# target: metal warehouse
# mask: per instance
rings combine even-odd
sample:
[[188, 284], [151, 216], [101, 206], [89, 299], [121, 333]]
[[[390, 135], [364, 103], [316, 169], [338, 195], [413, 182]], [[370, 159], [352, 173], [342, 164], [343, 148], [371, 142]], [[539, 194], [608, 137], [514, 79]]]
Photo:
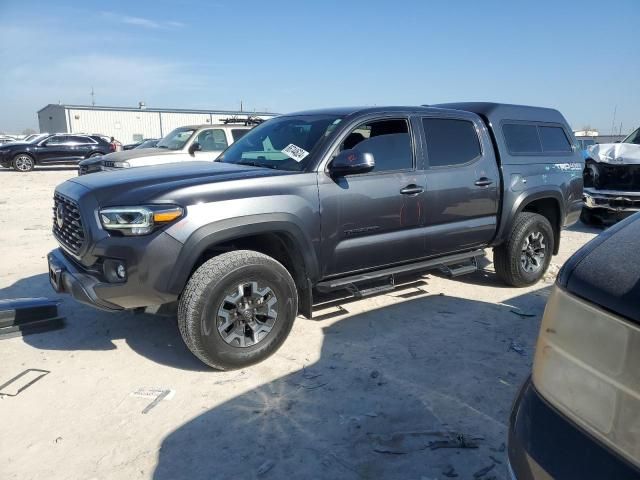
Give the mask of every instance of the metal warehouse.
[[50, 104], [38, 111], [39, 126], [40, 132], [57, 133], [92, 133], [112, 136], [123, 143], [136, 142], [146, 138], [161, 138], [175, 128], [187, 125], [210, 124], [221, 124], [227, 119], [234, 117], [241, 120], [251, 117], [265, 119], [273, 117], [274, 113], [237, 111], [172, 109], [146, 108], [142, 102], [138, 108], [130, 107], [116, 107]]

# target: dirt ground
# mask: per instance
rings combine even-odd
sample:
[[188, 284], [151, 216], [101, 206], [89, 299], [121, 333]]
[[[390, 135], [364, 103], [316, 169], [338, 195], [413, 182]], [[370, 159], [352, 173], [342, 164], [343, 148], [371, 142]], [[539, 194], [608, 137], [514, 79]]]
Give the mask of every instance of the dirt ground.
[[[180, 479], [278, 479], [282, 478], [351, 479], [469, 479], [508, 479], [505, 448], [509, 410], [518, 388], [529, 374], [539, 322], [556, 269], [577, 249], [600, 231], [579, 224], [564, 232], [560, 251], [545, 281], [526, 289], [505, 288], [496, 280], [490, 260], [478, 273], [452, 280], [435, 273], [412, 279], [406, 286], [386, 294], [316, 309], [314, 321], [298, 318], [291, 335], [279, 352], [262, 364], [240, 371], [220, 373], [204, 367], [183, 345], [174, 319], [141, 315], [104, 313], [76, 303], [66, 296], [57, 296], [48, 285], [46, 253], [57, 246], [50, 232], [53, 188], [77, 173], [72, 169], [39, 170], [25, 175], [0, 169], [0, 242], [4, 250], [0, 266], [0, 299], [43, 296], [60, 299], [65, 329], [0, 341], [0, 385], [29, 368], [50, 371], [16, 396], [0, 395], [0, 479]], [[158, 394], [165, 399], [152, 403]]]

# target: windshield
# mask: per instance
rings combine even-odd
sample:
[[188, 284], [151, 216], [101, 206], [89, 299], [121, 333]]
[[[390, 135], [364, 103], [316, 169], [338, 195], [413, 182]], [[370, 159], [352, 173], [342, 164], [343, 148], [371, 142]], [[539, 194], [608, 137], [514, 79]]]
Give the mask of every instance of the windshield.
[[194, 129], [182, 127], [174, 130], [164, 137], [158, 142], [157, 147], [162, 148], [173, 150], [178, 150], [182, 149], [189, 139], [193, 134], [195, 130]]
[[301, 171], [305, 168], [313, 151], [323, 138], [329, 135], [335, 128], [342, 118], [334, 115], [312, 115], [308, 116], [284, 116], [271, 119], [250, 131], [239, 140], [229, 147], [218, 160], [226, 163], [243, 164], [282, 170]]
[[158, 140], [153, 139], [149, 139], [144, 141], [137, 146], [136, 149], [142, 149], [155, 147], [159, 143]]
[[640, 128], [638, 128], [621, 142], [624, 143], [629, 143], [633, 144], [640, 145]]

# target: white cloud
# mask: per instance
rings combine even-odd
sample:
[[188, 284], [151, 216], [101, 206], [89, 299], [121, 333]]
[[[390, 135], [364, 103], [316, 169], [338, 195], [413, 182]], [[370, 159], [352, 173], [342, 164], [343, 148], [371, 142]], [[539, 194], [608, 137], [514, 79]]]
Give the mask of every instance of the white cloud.
[[102, 16], [116, 22], [120, 22], [129, 25], [150, 29], [160, 29], [181, 28], [185, 26], [184, 23], [177, 21], [164, 21], [141, 17], [120, 14], [113, 12], [106, 12], [101, 12]]

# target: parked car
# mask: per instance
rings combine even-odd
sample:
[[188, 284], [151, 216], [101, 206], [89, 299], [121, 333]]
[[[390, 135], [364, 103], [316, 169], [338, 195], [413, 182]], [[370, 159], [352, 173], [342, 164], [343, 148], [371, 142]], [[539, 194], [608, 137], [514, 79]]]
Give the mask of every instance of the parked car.
[[[314, 292], [347, 289], [360, 296], [392, 289], [395, 275], [443, 267], [453, 276], [474, 271], [484, 248], [493, 247], [496, 272], [505, 283], [519, 288], [539, 281], [559, 247], [562, 227], [576, 222], [581, 211], [583, 163], [565, 119], [557, 110], [486, 103], [461, 103], [437, 107], [387, 107], [331, 109], [280, 116], [264, 122], [228, 148], [215, 162], [193, 162], [78, 177], [57, 186], [54, 197], [56, 217], [52, 230], [61, 247], [48, 255], [51, 284], [58, 293], [70, 293], [79, 301], [111, 312], [127, 309], [164, 310], [178, 302], [178, 326], [189, 349], [206, 364], [219, 369], [239, 368], [265, 359], [281, 346], [299, 313], [311, 319]], [[189, 127], [167, 137], [182, 145], [197, 133]]]
[[523, 480], [567, 480], [640, 479], [640, 377], [638, 370], [640, 355], [640, 256], [637, 245], [640, 234], [640, 214], [636, 214], [601, 234], [573, 255], [562, 268], [549, 298], [542, 322], [535, 355], [532, 378], [528, 379], [519, 393], [510, 418], [508, 455], [514, 479]]
[[16, 138], [12, 136], [6, 135], [0, 135], [0, 145], [8, 143], [15, 142], [16, 140]]
[[618, 220], [634, 213], [640, 211], [640, 127], [619, 143], [607, 144], [597, 144], [588, 148], [584, 177], [584, 207], [582, 217], [583, 222], [592, 223], [596, 220], [605, 221]]
[[238, 125], [214, 125], [208, 124], [204, 125], [179, 127], [157, 142], [156, 148], [134, 149], [113, 153], [102, 158], [81, 162], [79, 171], [80, 175], [102, 171], [108, 171], [118, 169], [197, 160], [212, 161], [226, 148], [252, 128], [252, 126]]
[[84, 159], [106, 155], [112, 151], [110, 144], [101, 137], [96, 135], [64, 134], [53, 134], [31, 142], [16, 142], [0, 146], [0, 165], [6, 168], [13, 167], [16, 171], [29, 172], [39, 165], [74, 164]]
[[28, 143], [40, 137], [41, 138], [45, 138], [43, 137], [50, 134], [47, 133], [33, 133], [35, 134], [30, 134], [24, 137], [21, 141], [24, 142]]
[[130, 144], [123, 145], [123, 150], [129, 150], [137, 148], [149, 148], [156, 147], [156, 146], [159, 141], [159, 139], [144, 139], [142, 141]]

